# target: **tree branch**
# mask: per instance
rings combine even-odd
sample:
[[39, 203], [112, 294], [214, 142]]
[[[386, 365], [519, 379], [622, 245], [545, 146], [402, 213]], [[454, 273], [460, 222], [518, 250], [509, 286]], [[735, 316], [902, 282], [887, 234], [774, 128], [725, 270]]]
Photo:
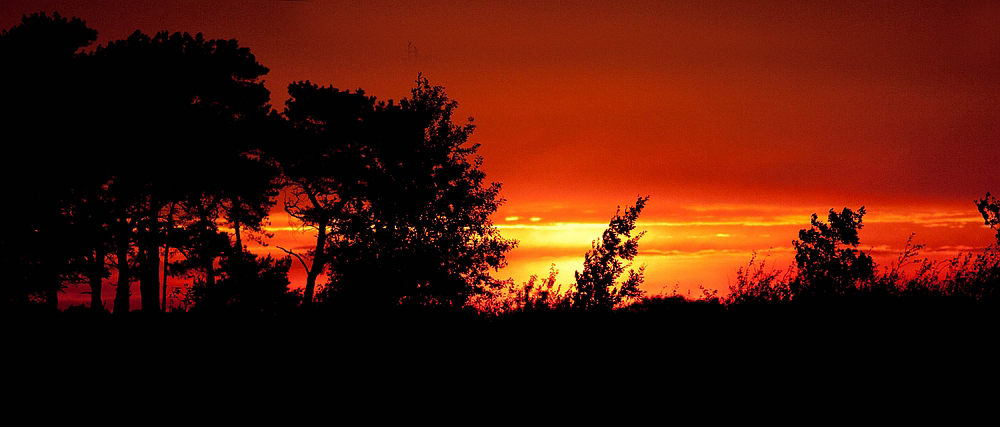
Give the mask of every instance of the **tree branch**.
[[303, 267], [306, 270], [307, 274], [310, 270], [310, 269], [305, 262], [303, 257], [299, 254], [297, 254], [290, 250], [282, 247], [280, 246], [276, 246], [276, 247], [284, 252], [297, 258], [300, 262]]

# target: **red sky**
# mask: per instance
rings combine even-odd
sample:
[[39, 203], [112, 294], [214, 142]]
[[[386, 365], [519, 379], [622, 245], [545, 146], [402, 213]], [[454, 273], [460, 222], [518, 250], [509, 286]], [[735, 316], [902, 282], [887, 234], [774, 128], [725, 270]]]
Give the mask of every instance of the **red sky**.
[[[884, 263], [901, 250], [911, 232], [939, 257], [988, 245], [994, 235], [983, 227], [972, 201], [1000, 188], [1000, 3], [989, 1], [694, 2], [588, 1], [577, 2], [227, 1], [144, 2], [7, 0], [0, 7], [0, 28], [12, 28], [23, 13], [58, 10], [63, 16], [78, 16], [99, 31], [98, 44], [125, 37], [134, 30], [203, 32], [208, 38], [235, 38], [271, 70], [266, 79], [275, 106], [282, 107], [287, 84], [298, 79], [348, 89], [360, 88], [383, 99], [405, 97], [419, 71], [460, 103], [459, 114], [474, 117], [488, 179], [501, 182], [506, 203], [494, 218], [505, 236], [522, 240], [499, 277], [524, 282], [529, 274], [546, 274], [550, 262], [558, 262], [561, 283], [569, 283], [584, 254], [619, 206], [631, 205], [639, 194], [652, 196], [639, 222], [646, 231], [637, 264], [648, 264], [646, 290], [724, 288], [754, 251], [771, 251], [783, 269], [797, 231], [808, 226], [810, 213], [865, 205], [868, 212], [860, 241]], [[281, 230], [274, 236], [279, 245], [309, 238]]]

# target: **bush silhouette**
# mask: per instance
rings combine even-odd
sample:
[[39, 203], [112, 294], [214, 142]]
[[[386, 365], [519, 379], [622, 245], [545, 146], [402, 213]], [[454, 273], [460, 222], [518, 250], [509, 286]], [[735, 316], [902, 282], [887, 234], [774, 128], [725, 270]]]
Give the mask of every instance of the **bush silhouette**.
[[729, 287], [729, 294], [723, 301], [728, 305], [771, 303], [789, 301], [791, 297], [790, 283], [795, 269], [789, 269], [784, 272], [768, 265], [766, 257], [760, 260], [755, 252], [746, 267], [740, 267], [737, 271], [735, 284]]
[[767, 267], [766, 260], [758, 260], [756, 252], [746, 267], [741, 267], [737, 272], [736, 283], [730, 287], [730, 294], [725, 298], [726, 304], [733, 305], [752, 303], [771, 303], [795, 300], [821, 299], [836, 296], [855, 295], [860, 289], [868, 287], [874, 278], [875, 264], [869, 255], [856, 249], [859, 242], [858, 232], [862, 227], [862, 219], [865, 213], [864, 206], [856, 213], [845, 207], [840, 213], [830, 210], [827, 222], [820, 221], [817, 214], [811, 216], [811, 228], [800, 230], [799, 239], [792, 242], [796, 252], [794, 265], [786, 271]]
[[866, 210], [862, 206], [857, 213], [845, 207], [840, 213], [830, 210], [827, 223], [818, 220], [818, 216], [813, 214], [811, 220], [811, 228], [799, 231], [799, 240], [793, 241], [793, 245], [796, 251], [795, 260], [798, 274], [790, 284], [790, 298], [827, 297], [837, 295], [850, 295], [856, 293], [859, 287], [871, 280], [874, 274], [874, 262], [870, 256], [856, 249], [859, 243], [858, 231], [863, 227], [862, 220]]
[[289, 311], [295, 308], [299, 302], [298, 294], [290, 290], [287, 274], [292, 260], [288, 257], [275, 260], [269, 256], [261, 258], [251, 253], [241, 251], [222, 259], [219, 271], [221, 278], [211, 285], [199, 281], [189, 290], [188, 301], [194, 304], [193, 311], [215, 314], [230, 313], [249, 315], [272, 315]]

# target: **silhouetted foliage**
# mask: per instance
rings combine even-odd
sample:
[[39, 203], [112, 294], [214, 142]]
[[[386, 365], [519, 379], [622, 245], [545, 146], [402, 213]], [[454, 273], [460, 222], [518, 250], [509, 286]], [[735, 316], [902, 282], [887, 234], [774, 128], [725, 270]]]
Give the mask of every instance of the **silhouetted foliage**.
[[1000, 291], [1000, 249], [996, 246], [991, 246], [978, 255], [968, 254], [958, 256], [949, 262], [944, 281], [944, 289], [948, 296], [959, 297], [974, 300], [993, 300]]
[[756, 252], [746, 267], [741, 267], [737, 272], [736, 284], [730, 286], [725, 302], [730, 305], [770, 303], [856, 295], [861, 290], [871, 290], [873, 285], [877, 283], [874, 262], [868, 254], [855, 249], [859, 243], [858, 230], [862, 229], [862, 220], [865, 210], [863, 206], [857, 213], [845, 207], [841, 213], [830, 210], [827, 223], [820, 221], [815, 213], [811, 218], [811, 228], [800, 230], [799, 239], [792, 242], [796, 252], [794, 265], [784, 273], [773, 267], [768, 268], [765, 260], [758, 261]]
[[373, 113], [376, 98], [366, 96], [361, 89], [354, 93], [329, 87], [323, 87], [304, 81], [289, 85], [288, 90], [291, 97], [286, 103], [284, 115], [291, 127], [290, 141], [272, 147], [268, 152], [280, 166], [286, 191], [284, 210], [308, 228], [317, 230], [316, 242], [306, 255], [313, 261], [308, 267], [303, 302], [307, 305], [312, 303], [317, 278], [328, 264], [328, 241], [346, 232], [348, 213], [359, 211], [361, 202], [353, 196], [359, 191], [348, 191], [348, 186], [362, 185], [361, 171], [367, 166], [371, 156], [362, 144], [361, 137], [366, 121]]
[[170, 247], [175, 248], [180, 252], [183, 258], [170, 263], [169, 270], [174, 275], [197, 279], [208, 287], [214, 286], [218, 273], [215, 266], [218, 259], [237, 250], [232, 245], [228, 235], [218, 230], [213, 218], [202, 218], [185, 223], [184, 227], [179, 227], [170, 231]]
[[363, 201], [362, 208], [354, 214], [344, 239], [334, 240], [331, 267], [334, 289], [363, 295], [379, 305], [408, 304], [462, 307], [469, 297], [501, 284], [490, 276], [490, 272], [505, 265], [504, 255], [517, 244], [501, 237], [489, 218], [504, 201], [499, 197], [500, 183], [485, 183], [485, 173], [481, 170], [482, 158], [476, 155], [479, 145], [468, 141], [474, 128], [470, 118], [466, 124], [457, 124], [451, 119], [459, 103], [447, 97], [443, 87], [430, 85], [426, 78], [419, 77], [409, 99], [402, 99], [399, 104], [378, 103], [366, 129], [366, 145], [371, 151], [362, 176], [366, 184], [354, 198]]
[[759, 260], [755, 252], [746, 267], [741, 267], [737, 270], [736, 283], [729, 287], [729, 294], [725, 299], [725, 304], [730, 305], [768, 303], [787, 301], [791, 299], [791, 291], [790, 286], [792, 269], [782, 275], [782, 270], [776, 269], [772, 266], [768, 267], [766, 258]]
[[996, 235], [998, 244], [1000, 246], [1000, 202], [987, 191], [986, 197], [975, 202], [978, 209], [984, 219], [985, 224], [998, 231]]
[[[500, 184], [485, 185], [477, 144], [468, 144], [473, 124], [457, 125], [451, 121], [457, 103], [446, 96], [443, 89], [419, 78], [410, 98], [399, 102], [377, 103], [361, 91], [352, 94], [329, 87], [321, 88], [306, 82], [292, 85], [285, 115], [297, 129], [299, 141], [284, 151], [318, 153], [310, 156], [294, 155], [282, 165], [292, 187], [285, 210], [317, 231], [317, 246], [311, 252], [313, 263], [309, 270], [310, 278], [318, 274], [318, 268], [327, 265], [331, 280], [322, 293], [326, 302], [337, 300], [382, 307], [406, 304], [462, 307], [470, 296], [501, 284], [488, 274], [504, 264], [504, 255], [515, 243], [501, 238], [488, 218], [503, 201], [498, 196]], [[306, 302], [311, 290], [307, 281]]]
[[97, 39], [97, 31], [86, 26], [86, 22], [75, 17], [68, 19], [55, 12], [50, 18], [43, 11], [29, 15], [23, 15], [20, 24], [11, 29], [0, 32], [0, 49], [8, 60], [24, 61], [24, 63], [9, 62], [17, 66], [4, 68], [8, 72], [23, 72], [28, 68], [38, 71], [58, 72], [58, 70], [45, 70], [48, 66], [63, 63], [78, 55], [80, 49], [90, 45]]
[[818, 216], [814, 213], [811, 219], [811, 229], [799, 231], [799, 240], [792, 241], [796, 251], [795, 260], [798, 274], [790, 285], [791, 298], [805, 298], [839, 295], [851, 295], [873, 278], [874, 264], [872, 258], [863, 252], [855, 249], [859, 243], [858, 230], [862, 229], [862, 219], [865, 213], [864, 206], [856, 213], [845, 207], [840, 214], [831, 209], [826, 224], [818, 220]]
[[709, 314], [718, 315], [724, 308], [719, 298], [715, 297], [713, 292], [702, 289], [706, 292], [699, 298], [692, 298], [677, 294], [667, 295], [662, 294], [646, 296], [625, 307], [625, 312], [648, 315], [678, 315]]
[[[557, 314], [577, 319], [652, 319], [655, 313], [726, 313], [715, 292], [706, 290], [698, 300], [674, 294], [643, 297], [643, 268], [630, 270], [643, 232], [633, 232], [648, 196], [615, 215], [599, 240], [594, 241], [570, 290], [557, 285], [554, 265], [545, 279], [534, 276], [520, 285], [490, 277], [517, 242], [502, 238], [488, 218], [501, 206], [500, 184], [486, 182], [471, 123], [453, 119], [458, 104], [420, 75], [410, 97], [397, 103], [307, 82], [292, 83], [283, 116], [272, 111], [261, 77], [269, 71], [234, 40], [210, 40], [185, 33], [134, 34], [84, 53], [98, 35], [81, 20], [36, 12], [0, 35], [4, 99], [17, 107], [0, 117], [15, 166], [3, 169], [9, 207], [0, 212], [6, 231], [0, 234], [0, 311], [8, 313], [41, 308], [54, 313], [60, 291], [69, 283], [89, 283], [92, 309], [102, 309], [101, 286], [116, 269], [118, 284], [114, 312], [129, 312], [129, 285], [138, 281], [144, 310], [158, 310], [162, 247], [179, 252], [161, 272], [193, 280], [188, 296], [195, 312], [273, 316], [310, 305], [315, 293], [328, 309], [352, 308], [384, 314], [379, 308], [417, 307], [404, 313], [443, 313], [436, 327], [461, 318], [467, 311], [424, 311], [424, 307], [476, 307], [490, 323], [512, 318], [543, 319]], [[989, 193], [975, 203], [986, 224], [997, 232], [997, 245], [941, 263], [917, 258], [922, 246], [909, 240], [896, 263], [879, 272], [870, 256], [857, 248], [865, 209], [830, 211], [825, 223], [813, 214], [810, 228], [799, 231], [794, 265], [782, 272], [755, 257], [740, 270], [725, 302], [728, 307], [767, 302], [770, 307], [840, 305], [857, 307], [870, 302], [958, 302], [957, 307], [994, 307], [1000, 280], [1000, 203]], [[304, 254], [287, 250], [308, 268], [305, 294], [289, 290], [290, 258], [259, 257], [246, 251], [243, 234], [260, 241], [268, 215], [281, 186], [286, 188], [285, 212], [318, 232], [315, 244]], [[74, 319], [96, 313], [75, 305], [66, 313]], [[317, 294], [316, 279], [325, 270], [330, 280]], [[609, 314], [597, 317], [570, 307]], [[553, 329], [539, 328], [545, 340]], [[575, 328], [583, 336], [593, 328]], [[609, 331], [629, 330], [611, 324]]]
[[90, 182], [79, 163], [85, 145], [77, 133], [86, 119], [82, 112], [88, 101], [81, 94], [82, 69], [81, 50], [96, 40], [97, 33], [81, 20], [64, 18], [58, 14], [35, 13], [23, 16], [20, 24], [0, 34], [0, 55], [5, 63], [0, 69], [4, 100], [15, 108], [8, 109], [1, 117], [10, 166], [3, 169], [4, 182], [11, 183], [6, 192], [7, 207], [0, 214], [6, 230], [0, 238], [0, 268], [4, 271], [3, 302], [21, 306], [31, 302], [43, 302], [53, 311], [58, 305], [58, 296], [66, 282], [88, 267], [77, 261], [88, 255], [88, 249], [73, 224], [84, 221], [82, 217], [70, 218], [65, 214], [67, 206], [80, 196], [70, 184]]
[[564, 292], [561, 285], [556, 285], [556, 278], [558, 271], [553, 264], [550, 268], [548, 276], [539, 282], [537, 275], [532, 275], [526, 283], [522, 287], [522, 309], [526, 311], [539, 310], [564, 310], [570, 307], [572, 302], [572, 295], [568, 292]]
[[250, 315], [272, 315], [289, 312], [299, 305], [299, 294], [290, 290], [287, 274], [291, 264], [291, 258], [287, 257], [276, 260], [269, 256], [262, 258], [250, 253], [242, 251], [222, 259], [219, 270], [220, 279], [210, 285], [200, 280], [189, 290], [188, 298], [194, 305], [191, 311], [217, 314], [226, 313]]
[[489, 290], [470, 299], [470, 305], [483, 314], [493, 316], [518, 312], [545, 311], [561, 311], [570, 308], [572, 302], [571, 287], [565, 289], [556, 283], [558, 272], [553, 263], [546, 278], [540, 280], [538, 275], [532, 275], [527, 282], [518, 285], [512, 280], [506, 282], [503, 286]]
[[[115, 244], [124, 251], [127, 245], [135, 245], [136, 270], [118, 277], [138, 276], [143, 310], [159, 310], [160, 248], [168, 243], [165, 234], [175, 226], [192, 228], [186, 235], [208, 238], [214, 235], [218, 218], [226, 218], [237, 227], [261, 222], [277, 189], [272, 184], [276, 171], [268, 171], [255, 155], [267, 134], [260, 129], [268, 123], [269, 93], [258, 78], [267, 72], [247, 49], [240, 47], [235, 40], [206, 40], [200, 35], [161, 32], [151, 37], [137, 31], [126, 39], [98, 47], [87, 59], [95, 88], [90, 96], [99, 112], [114, 119], [114, 125], [96, 118], [104, 143], [99, 157], [109, 175], [107, 187], [114, 213]], [[120, 280], [114, 311], [127, 311], [128, 295], [122, 292], [127, 282]], [[199, 250], [208, 271], [218, 251]], [[179, 240], [173, 235], [174, 245], [206, 246], [202, 243]], [[117, 255], [119, 267], [125, 265], [122, 252]]]
[[[926, 258], [918, 258], [923, 245], [913, 243], [911, 235], [898, 259], [882, 271], [878, 270], [868, 255], [855, 249], [859, 242], [858, 235], [864, 210], [854, 213], [846, 208], [840, 215], [831, 210], [829, 224], [822, 223], [813, 214], [811, 230], [800, 230], [800, 241], [793, 241], [796, 248], [796, 263], [785, 273], [774, 268], [766, 269], [764, 261], [757, 263], [756, 253], [747, 267], [738, 270], [736, 284], [730, 287], [730, 292], [724, 301], [729, 306], [794, 301], [816, 301], [819, 296], [826, 302], [830, 296], [839, 296], [838, 303], [875, 303], [887, 308], [892, 304], [934, 304], [989, 301], [994, 299], [1000, 284], [1000, 248], [992, 245], [979, 254], [962, 254], [945, 262], [930, 261]], [[977, 200], [977, 206], [983, 213], [989, 225], [991, 199]]]
[[575, 271], [576, 287], [573, 293], [573, 307], [585, 309], [604, 309], [609, 310], [633, 298], [642, 297], [643, 291], [638, 287], [642, 284], [645, 266], [640, 267], [638, 271], [629, 269], [629, 278], [619, 284], [615, 283], [619, 276], [630, 266], [631, 262], [638, 253], [638, 241], [646, 232], [641, 232], [633, 236], [636, 220], [649, 197], [639, 197], [634, 207], [627, 208], [623, 214], [618, 210], [603, 234], [601, 240], [592, 242], [592, 249], [585, 254], [584, 267], [583, 272]]
[[275, 170], [262, 162], [259, 153], [277, 117], [270, 116], [269, 93], [258, 78], [268, 70], [256, 62], [252, 54], [233, 40], [206, 40], [200, 35], [159, 33], [152, 37], [139, 32], [84, 54], [80, 50], [96, 40], [97, 33], [80, 20], [40, 13], [23, 17], [21, 25], [0, 34], [0, 53], [8, 61], [2, 69], [6, 100], [19, 106], [2, 121], [10, 133], [22, 137], [18, 170], [35, 172], [36, 179], [25, 180], [9, 168], [4, 178], [25, 182], [10, 197], [34, 211], [27, 216], [7, 209], [4, 222], [25, 224], [2, 241], [5, 262], [20, 280], [4, 289], [56, 305], [55, 292], [68, 281], [90, 281], [93, 307], [100, 307], [101, 281], [109, 276], [108, 258], [114, 258], [119, 287], [115, 302], [116, 313], [129, 310], [129, 284], [138, 278], [144, 310], [159, 310], [160, 248], [167, 243], [165, 233], [175, 226], [215, 230], [217, 219], [223, 219], [238, 231], [244, 228], [258, 231], [276, 193]]
[[[867, 288], [861, 289], [867, 292], [869, 297], [894, 298], [908, 298], [937, 296], [941, 294], [941, 284], [936, 275], [935, 264], [926, 259], [918, 259], [919, 253], [924, 245], [912, 243], [915, 233], [911, 234], [897, 260], [890, 264], [884, 272], [878, 272]], [[916, 265], [915, 271], [911, 274], [907, 274], [905, 270]]]
[[103, 280], [111, 277], [109, 257], [114, 249], [112, 237], [110, 210], [106, 189], [97, 181], [86, 182], [84, 177], [78, 175], [78, 179], [64, 203], [64, 215], [67, 219], [71, 228], [68, 234], [64, 236], [64, 244], [71, 246], [75, 255], [71, 261], [71, 269], [74, 273], [69, 280], [73, 282], [85, 282], [89, 285], [91, 298], [90, 308], [102, 311], [106, 309], [101, 298], [103, 286]]

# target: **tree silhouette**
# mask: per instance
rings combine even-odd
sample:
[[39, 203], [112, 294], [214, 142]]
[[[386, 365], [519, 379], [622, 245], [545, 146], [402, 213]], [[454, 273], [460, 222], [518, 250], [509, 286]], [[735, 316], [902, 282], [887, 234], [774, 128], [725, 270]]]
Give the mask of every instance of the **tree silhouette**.
[[[67, 214], [67, 205], [78, 204], [83, 192], [73, 188], [73, 184], [91, 183], [85, 164], [85, 145], [75, 133], [87, 122], [83, 113], [87, 101], [81, 90], [83, 61], [81, 49], [96, 41], [97, 33], [78, 18], [68, 19], [54, 13], [51, 17], [42, 12], [23, 16], [19, 25], [0, 33], [0, 54], [5, 64], [0, 70], [4, 100], [17, 107], [10, 109], [0, 118], [6, 137], [5, 144], [17, 148], [10, 153], [10, 161], [17, 166], [2, 169], [4, 181], [15, 184], [8, 187], [5, 197], [10, 203], [0, 214], [6, 229], [0, 239], [0, 266], [7, 278], [3, 287], [3, 303], [21, 304], [30, 301], [40, 301], [54, 311], [58, 306], [58, 295], [66, 282], [86, 270], [103, 268], [100, 244], [88, 249], [82, 235], [72, 235], [81, 229], [73, 224], [85, 222], [83, 214], [71, 219]], [[92, 271], [91, 277], [102, 276], [104, 271]], [[88, 255], [94, 262], [81, 262]]]
[[977, 207], [984, 219], [985, 225], [989, 226], [997, 231], [997, 240], [1000, 245], [1000, 202], [987, 191], [986, 198], [975, 201]]
[[623, 215], [619, 209], [604, 232], [601, 240], [592, 242], [592, 249], [585, 254], [584, 270], [575, 272], [576, 288], [573, 297], [574, 308], [609, 310], [630, 299], [641, 297], [644, 293], [639, 287], [643, 280], [644, 265], [637, 271], [629, 269], [629, 278], [617, 285], [617, 278], [630, 266], [631, 262], [638, 253], [638, 241], [646, 232], [641, 232], [633, 236], [636, 221], [649, 197], [639, 197], [634, 207], [626, 208]]
[[317, 276], [327, 267], [331, 278], [323, 293], [324, 301], [349, 301], [385, 307], [405, 302], [462, 306], [469, 296], [497, 283], [488, 272], [503, 265], [503, 254], [515, 244], [501, 238], [488, 218], [503, 200], [498, 198], [499, 184], [484, 185], [485, 174], [479, 169], [482, 160], [474, 155], [479, 145], [466, 144], [474, 126], [453, 124], [451, 117], [458, 103], [448, 99], [441, 87], [432, 86], [420, 77], [410, 99], [382, 104], [360, 90], [353, 93], [302, 81], [289, 86], [290, 99], [284, 114], [292, 127], [294, 142], [277, 147], [272, 151], [287, 182], [285, 210], [317, 233], [315, 247], [308, 252], [313, 264], [307, 266], [307, 279], [303, 303], [310, 304]]
[[290, 98], [286, 103], [284, 115], [291, 127], [290, 136], [293, 142], [273, 146], [268, 153], [279, 163], [286, 190], [284, 210], [307, 227], [317, 231], [315, 246], [307, 254], [313, 262], [307, 268], [307, 275], [303, 298], [304, 305], [311, 305], [315, 291], [317, 277], [322, 273], [328, 262], [328, 241], [335, 235], [341, 234], [345, 225], [345, 213], [358, 209], [358, 200], [352, 200], [345, 186], [361, 184], [360, 171], [367, 163], [365, 149], [360, 143], [361, 128], [365, 119], [371, 116], [375, 102], [374, 97], [367, 97], [361, 89], [354, 93], [329, 87], [320, 87], [307, 81], [290, 84], [288, 89]]
[[75, 255], [71, 261], [71, 269], [77, 276], [74, 281], [82, 281], [89, 284], [90, 308], [104, 311], [104, 304], [101, 298], [103, 285], [103, 280], [110, 277], [109, 258], [114, 249], [114, 245], [111, 224], [113, 218], [109, 215], [111, 211], [106, 189], [102, 186], [102, 174], [77, 175], [77, 180], [70, 193], [64, 202], [64, 215], [69, 224], [68, 234], [63, 236], [63, 245], [70, 245]]
[[[207, 40], [201, 35], [161, 32], [151, 37], [137, 31], [126, 39], [101, 46], [87, 57], [91, 92], [89, 97], [103, 116], [92, 119], [101, 127], [84, 129], [100, 133], [104, 144], [96, 149], [103, 170], [109, 171], [107, 188], [115, 214], [114, 229], [119, 271], [119, 293], [116, 297], [115, 311], [128, 311], [127, 279], [133, 275], [139, 278], [143, 310], [159, 310], [160, 247], [167, 243], [165, 232], [172, 227], [174, 207], [187, 213], [180, 218], [197, 218], [201, 225], [213, 224], [218, 217], [239, 218], [237, 224], [248, 224], [264, 215], [248, 216], [238, 212], [247, 211], [246, 200], [252, 200], [256, 211], [265, 213], [275, 189], [266, 185], [244, 186], [245, 182], [268, 182], [268, 178], [252, 177], [234, 166], [256, 162], [254, 153], [262, 144], [259, 125], [267, 121], [269, 93], [258, 78], [268, 71], [256, 61], [253, 55], [234, 40]], [[128, 271], [129, 246], [134, 246], [135, 271]]]
[[18, 72], [30, 67], [35, 71], [45, 71], [46, 66], [56, 63], [65, 63], [72, 58], [77, 56], [81, 48], [88, 46], [97, 39], [97, 31], [86, 26], [86, 22], [77, 18], [68, 19], [55, 12], [50, 18], [43, 11], [29, 15], [23, 15], [20, 24], [11, 29], [0, 32], [0, 49], [11, 59], [15, 58], [29, 61], [16, 67], [9, 67], [6, 71]]
[[796, 252], [795, 261], [799, 273], [790, 285], [791, 297], [810, 297], [852, 294], [874, 275], [874, 264], [872, 258], [863, 252], [855, 249], [859, 243], [858, 231], [863, 227], [862, 220], [866, 210], [862, 206], [857, 213], [845, 207], [841, 213], [830, 210], [827, 223], [818, 220], [818, 216], [814, 213], [811, 218], [811, 228], [799, 231], [799, 240], [793, 241]]
[[288, 271], [291, 265], [291, 259], [287, 257], [276, 260], [270, 257], [262, 257], [244, 251], [240, 251], [222, 259], [219, 270], [220, 279], [210, 285], [203, 282], [195, 284], [189, 291], [188, 298], [194, 304], [193, 311], [217, 314], [226, 313], [249, 315], [273, 315], [291, 310], [298, 305], [298, 296], [289, 289]]
[[405, 304], [463, 307], [470, 296], [501, 285], [489, 272], [505, 265], [504, 254], [515, 246], [516, 242], [501, 238], [489, 218], [504, 200], [499, 197], [500, 183], [485, 183], [485, 173], [481, 170], [482, 158], [476, 155], [479, 145], [468, 142], [474, 128], [473, 123], [457, 124], [452, 119], [458, 103], [447, 97], [443, 87], [430, 85], [426, 78], [419, 77], [410, 97], [398, 103], [378, 103], [364, 122], [358, 184], [343, 187], [345, 197], [356, 202], [346, 214], [339, 235], [330, 241], [330, 285], [326, 296], [364, 302], [383, 307]]
[[[178, 273], [200, 272], [200, 280], [208, 287], [214, 286], [216, 274], [215, 265], [220, 257], [236, 256], [245, 249], [241, 237], [245, 229], [259, 232], [278, 191], [277, 169], [261, 161], [246, 157], [238, 151], [216, 155], [210, 170], [198, 173], [198, 184], [189, 186], [187, 194], [182, 195], [175, 205], [178, 214], [174, 221], [179, 227], [171, 231], [170, 246], [179, 249], [185, 258], [173, 265]], [[224, 221], [233, 228], [233, 239], [219, 229]], [[234, 263], [230, 267], [237, 268], [243, 264]]]

